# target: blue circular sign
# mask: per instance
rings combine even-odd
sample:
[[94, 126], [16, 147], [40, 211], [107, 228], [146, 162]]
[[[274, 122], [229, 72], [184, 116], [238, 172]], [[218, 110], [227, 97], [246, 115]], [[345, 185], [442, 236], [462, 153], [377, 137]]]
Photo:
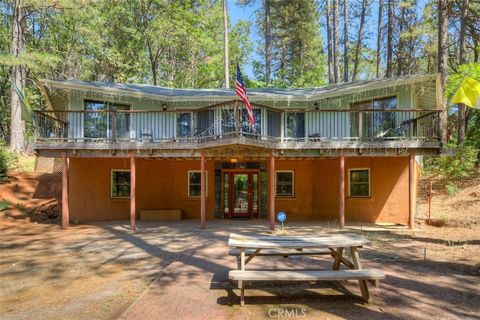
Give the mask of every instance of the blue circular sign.
[[286, 214], [282, 211], [283, 212], [279, 212], [277, 215], [277, 220], [281, 222], [284, 222], [286, 219]]

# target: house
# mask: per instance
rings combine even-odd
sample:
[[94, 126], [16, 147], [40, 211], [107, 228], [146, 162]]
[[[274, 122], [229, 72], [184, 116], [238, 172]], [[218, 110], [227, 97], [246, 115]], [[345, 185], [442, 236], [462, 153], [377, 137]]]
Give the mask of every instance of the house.
[[49, 108], [35, 113], [35, 150], [40, 157], [63, 157], [63, 182], [62, 225], [67, 228], [69, 220], [90, 221], [129, 220], [132, 226], [150, 211], [161, 215], [166, 209], [181, 213], [181, 219], [199, 219], [202, 229], [210, 219], [262, 219], [274, 226], [276, 213], [284, 210], [289, 220], [331, 220], [343, 227], [346, 221], [389, 222], [413, 226], [416, 194], [416, 167], [415, 156], [440, 154], [442, 147], [442, 95], [439, 75], [434, 74], [355, 82], [308, 89], [249, 89], [249, 95], [253, 106], [254, 124], [249, 123], [246, 108], [231, 89], [174, 89], [146, 85], [60, 80], [41, 80], [41, 88]]

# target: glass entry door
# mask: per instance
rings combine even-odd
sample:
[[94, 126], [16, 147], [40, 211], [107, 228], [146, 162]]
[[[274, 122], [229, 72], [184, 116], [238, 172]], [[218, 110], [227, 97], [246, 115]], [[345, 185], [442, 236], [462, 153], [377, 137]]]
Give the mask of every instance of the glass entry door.
[[259, 173], [256, 171], [243, 171], [239, 172], [232, 171], [230, 172], [224, 172], [223, 177], [223, 195], [224, 217], [227, 218], [249, 218], [258, 217], [259, 191]]

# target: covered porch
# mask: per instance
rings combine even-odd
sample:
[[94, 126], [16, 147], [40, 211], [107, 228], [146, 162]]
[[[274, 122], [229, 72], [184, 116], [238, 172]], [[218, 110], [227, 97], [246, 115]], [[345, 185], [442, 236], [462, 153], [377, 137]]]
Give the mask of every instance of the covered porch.
[[[280, 153], [261, 149], [232, 146], [226, 148], [203, 149], [198, 157], [183, 158], [169, 157], [160, 158], [131, 153], [129, 157], [111, 157], [93, 158], [68, 155], [62, 152], [64, 169], [63, 182], [62, 227], [67, 228], [70, 220], [89, 221], [101, 221], [129, 219], [131, 229], [135, 229], [141, 210], [165, 209], [177, 209], [182, 211], [182, 219], [198, 219], [201, 229], [206, 229], [209, 220], [253, 219], [266, 224], [273, 230], [275, 226], [275, 216], [280, 211], [286, 212], [288, 220], [307, 220], [328, 221], [330, 226], [344, 228], [346, 222], [391, 222], [414, 227], [416, 183], [416, 166], [414, 156], [394, 157], [347, 157], [343, 156], [327, 157], [286, 157]], [[129, 194], [120, 199], [105, 198], [113, 170], [129, 171], [130, 186]], [[364, 197], [351, 197], [349, 182], [351, 171], [358, 168], [369, 170], [369, 195]], [[84, 183], [90, 173], [99, 181], [97, 187], [92, 188]], [[80, 212], [91, 212], [89, 216], [78, 216]], [[103, 201], [103, 205], [86, 205], [87, 202], [98, 204]], [[103, 216], [98, 212], [112, 212]], [[86, 188], [92, 192], [85, 193]], [[76, 211], [71, 215], [70, 210]]]

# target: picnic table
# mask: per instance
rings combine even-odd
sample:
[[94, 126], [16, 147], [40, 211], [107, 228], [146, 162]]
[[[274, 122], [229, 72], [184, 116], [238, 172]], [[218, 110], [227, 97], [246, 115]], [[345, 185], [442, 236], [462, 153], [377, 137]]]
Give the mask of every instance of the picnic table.
[[[378, 281], [385, 278], [384, 272], [377, 269], [363, 269], [357, 249], [370, 242], [355, 234], [329, 234], [318, 236], [253, 236], [241, 235], [232, 233], [229, 238], [228, 245], [231, 249], [229, 254], [238, 257], [238, 270], [233, 270], [228, 273], [231, 280], [237, 281], [241, 292], [240, 305], [245, 304], [244, 281], [331, 281], [358, 280], [363, 299], [368, 302], [370, 298], [367, 282], [378, 287]], [[333, 258], [332, 270], [247, 270], [246, 265], [254, 258], [258, 256], [282, 256], [287, 257], [296, 255], [327, 255]], [[343, 255], [346, 250], [350, 251], [351, 260]], [[340, 269], [342, 263], [348, 269]]]

